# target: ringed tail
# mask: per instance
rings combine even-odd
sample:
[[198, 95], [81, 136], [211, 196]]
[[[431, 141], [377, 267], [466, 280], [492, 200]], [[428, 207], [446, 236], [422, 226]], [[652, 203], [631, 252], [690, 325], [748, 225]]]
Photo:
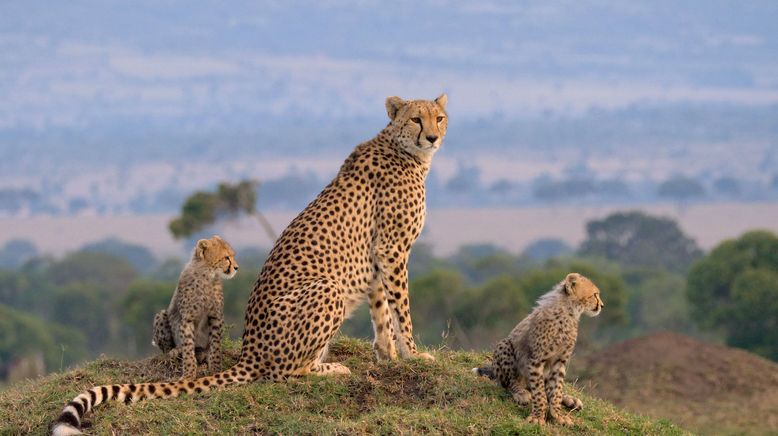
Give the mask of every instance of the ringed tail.
[[54, 436], [61, 436], [82, 434], [80, 430], [83, 416], [100, 404], [112, 400], [129, 404], [144, 400], [174, 398], [184, 393], [188, 394], [208, 392], [215, 388], [235, 384], [244, 384], [254, 379], [245, 369], [240, 362], [234, 366], [222, 372], [192, 380], [182, 380], [175, 382], [145, 383], [106, 385], [94, 387], [83, 392], [66, 404], [58, 418], [52, 424], [50, 433]]

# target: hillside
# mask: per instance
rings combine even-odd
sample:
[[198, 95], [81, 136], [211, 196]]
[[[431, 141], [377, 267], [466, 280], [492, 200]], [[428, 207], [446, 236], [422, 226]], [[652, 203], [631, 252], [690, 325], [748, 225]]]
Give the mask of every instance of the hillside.
[[628, 410], [671, 420], [691, 430], [704, 434], [778, 434], [778, 364], [741, 350], [705, 343], [674, 333], [660, 333], [623, 342], [612, 346], [601, 352], [573, 361], [580, 383], [590, 392]]
[[[336, 360], [343, 360], [352, 370], [352, 376], [339, 379], [311, 377], [280, 384], [258, 383], [230, 388], [206, 395], [138, 403], [130, 406], [111, 404], [100, 408], [86, 419], [94, 424], [88, 431], [97, 434], [168, 434], [172, 433], [247, 434], [488, 434], [685, 434], [682, 430], [665, 421], [657, 421], [622, 412], [607, 403], [583, 394], [584, 410], [575, 415], [575, 426], [568, 428], [549, 426], [544, 429], [524, 423], [528, 410], [517, 407], [498, 387], [487, 380], [473, 376], [468, 370], [483, 361], [485, 354], [436, 350], [437, 362], [410, 361], [374, 363], [370, 343], [342, 337], [331, 346], [331, 356]], [[96, 385], [120, 381], [147, 381], [169, 379], [173, 374], [170, 362], [157, 356], [140, 361], [128, 362], [112, 359], [100, 359], [73, 370], [17, 384], [0, 393], [0, 433], [44, 433], [65, 402], [84, 389]], [[233, 362], [238, 353], [233, 346], [226, 363]]]

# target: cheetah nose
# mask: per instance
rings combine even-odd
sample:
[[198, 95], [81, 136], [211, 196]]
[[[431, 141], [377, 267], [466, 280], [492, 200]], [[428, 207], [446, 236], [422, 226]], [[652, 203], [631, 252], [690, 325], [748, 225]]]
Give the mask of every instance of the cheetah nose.
[[438, 138], [438, 136], [430, 135], [428, 136], [426, 136], [426, 138], [430, 143], [434, 143]]
[[239, 268], [239, 266], [238, 265], [234, 265], [234, 270], [236, 270], [236, 272]]

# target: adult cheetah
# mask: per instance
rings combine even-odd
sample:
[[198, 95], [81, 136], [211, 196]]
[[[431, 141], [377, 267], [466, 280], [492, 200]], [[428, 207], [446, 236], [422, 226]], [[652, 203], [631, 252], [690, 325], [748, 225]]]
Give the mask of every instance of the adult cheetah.
[[246, 383], [255, 380], [283, 380], [288, 377], [310, 374], [348, 374], [350, 370], [341, 364], [323, 362], [329, 342], [349, 314], [364, 300], [368, 299], [375, 337], [373, 348], [378, 359], [419, 358], [434, 359], [430, 354], [417, 352], [412, 332], [407, 281], [407, 263], [411, 246], [421, 232], [425, 217], [425, 181], [433, 155], [440, 147], [447, 129], [446, 94], [432, 101], [422, 100], [407, 101], [391, 96], [385, 102], [390, 122], [376, 137], [357, 146], [341, 167], [336, 177], [289, 225], [275, 243], [252, 291], [246, 311], [242, 348], [238, 363], [224, 372], [189, 381], [112, 385], [89, 389], [67, 404], [51, 430], [56, 435], [77, 434], [83, 415], [97, 405], [107, 400], [134, 402], [144, 399], [174, 397], [180, 394], [207, 391], [217, 386]]

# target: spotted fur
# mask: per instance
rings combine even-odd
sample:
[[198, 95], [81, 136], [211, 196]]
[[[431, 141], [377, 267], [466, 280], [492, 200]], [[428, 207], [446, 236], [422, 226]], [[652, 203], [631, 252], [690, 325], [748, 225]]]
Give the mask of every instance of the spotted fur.
[[224, 322], [222, 279], [230, 279], [237, 273], [239, 266], [235, 258], [235, 252], [229, 244], [218, 236], [207, 239], [202, 239], [197, 242], [191, 258], [180, 275], [177, 287], [167, 310], [162, 310], [155, 315], [153, 325], [152, 344], [158, 347], [163, 353], [181, 357], [183, 364], [182, 378], [187, 379], [196, 379], [197, 364], [207, 360], [209, 372], [215, 372], [221, 369], [222, 356], [221, 341]]
[[562, 406], [572, 410], [581, 409], [583, 405], [580, 399], [562, 394], [566, 365], [570, 358], [576, 342], [580, 315], [597, 316], [604, 305], [599, 290], [588, 278], [572, 272], [549, 292], [540, 298], [534, 310], [513, 329], [508, 337], [498, 342], [493, 353], [492, 363], [483, 367], [472, 369], [475, 374], [485, 376], [500, 383], [520, 406], [532, 406], [528, 422], [545, 424], [547, 413], [554, 422], [565, 425], [572, 425], [572, 419], [562, 411]]
[[419, 358], [434, 359], [430, 354], [418, 352], [413, 337], [407, 281], [407, 262], [411, 247], [422, 230], [425, 216], [425, 180], [433, 155], [441, 145], [447, 128], [446, 95], [433, 101], [419, 100], [405, 101], [397, 97], [388, 98], [385, 105], [391, 122], [375, 138], [357, 146], [341, 167], [337, 176], [289, 225], [276, 242], [257, 280], [247, 305], [241, 355], [237, 364], [223, 372], [189, 381], [120, 385], [94, 388], [78, 396], [65, 407], [52, 431], [58, 435], [77, 433], [83, 414], [107, 399], [132, 402], [142, 399], [173, 397], [183, 393], [207, 391], [220, 385], [245, 383], [255, 380], [279, 380], [313, 373], [325, 375], [350, 374], [349, 369], [339, 363], [324, 363], [328, 344], [346, 318], [365, 298], [369, 302], [375, 337], [373, 348], [378, 359]]

